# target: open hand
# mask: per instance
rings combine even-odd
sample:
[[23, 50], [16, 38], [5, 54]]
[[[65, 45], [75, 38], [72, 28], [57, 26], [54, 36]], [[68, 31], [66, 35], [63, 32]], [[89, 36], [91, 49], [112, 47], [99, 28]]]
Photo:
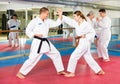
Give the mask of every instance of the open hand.
[[57, 11], [57, 15], [61, 16], [63, 12], [62, 9], [58, 9]]

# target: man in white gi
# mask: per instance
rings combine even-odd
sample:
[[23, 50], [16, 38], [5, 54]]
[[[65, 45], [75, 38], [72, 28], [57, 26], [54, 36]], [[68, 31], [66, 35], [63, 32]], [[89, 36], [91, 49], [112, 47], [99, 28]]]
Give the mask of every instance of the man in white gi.
[[27, 59], [19, 71], [17, 75], [18, 78], [23, 79], [26, 77], [23, 75], [27, 75], [38, 62], [42, 55], [45, 54], [52, 59], [53, 63], [54, 64], [57, 71], [57, 74], [61, 74], [63, 75], [65, 74], [63, 65], [61, 57], [59, 52], [58, 51], [53, 45], [50, 41], [49, 42], [47, 38], [48, 36], [49, 28], [51, 27], [55, 27], [60, 25], [61, 23], [62, 16], [62, 12], [60, 11], [58, 11], [59, 19], [58, 17], [57, 21], [53, 21], [53, 20], [47, 18], [49, 14], [49, 10], [45, 7], [42, 7], [40, 10], [40, 15], [41, 16], [37, 17], [31, 21], [28, 25], [26, 29], [26, 33], [28, 37], [33, 38], [33, 42], [32, 43], [30, 52], [29, 59]]
[[100, 8], [99, 13], [102, 19], [97, 18], [96, 21], [97, 19], [97, 26], [101, 28], [100, 36], [99, 37], [97, 43], [98, 56], [104, 59], [102, 60], [105, 62], [106, 62], [110, 61], [108, 53], [108, 49], [107, 48], [111, 38], [111, 29], [110, 31], [111, 26], [111, 22], [110, 18], [106, 15], [106, 10], [105, 9], [101, 9]]
[[[96, 24], [95, 15], [93, 11], [89, 11], [89, 13], [87, 15], [87, 22], [91, 24], [92, 28], [96, 29], [94, 28], [96, 28]], [[96, 36], [98, 35], [95, 35], [94, 43], [96, 44]]]
[[[14, 47], [18, 47], [19, 45], [19, 43], [18, 32], [10, 32], [9, 35], [9, 46], [12, 47], [10, 46]], [[10, 30], [18, 30], [18, 28], [20, 25], [20, 23], [17, 19], [17, 15], [15, 13], [12, 17], [12, 19], [10, 19], [7, 23]], [[13, 39], [13, 43], [12, 41]]]
[[68, 17], [64, 16], [63, 17], [63, 22], [64, 22], [71, 26], [75, 28], [76, 34], [77, 35], [76, 39], [79, 39], [79, 42], [76, 48], [73, 52], [71, 56], [69, 61], [67, 71], [69, 72], [64, 76], [69, 77], [74, 77], [75, 75], [75, 69], [78, 61], [81, 57], [82, 56], [83, 56], [85, 60], [93, 71], [97, 74], [102, 75], [104, 74], [104, 72], [92, 57], [91, 55], [90, 48], [91, 41], [94, 37], [95, 36], [95, 32], [91, 25], [87, 22], [86, 23], [86, 19], [85, 17], [81, 11], [75, 11], [73, 17], [74, 15], [74, 20]]
[[87, 22], [89, 22], [94, 29], [96, 33], [94, 40], [94, 44], [96, 45], [97, 48], [97, 41], [99, 37], [101, 29], [100, 31], [100, 28], [97, 28], [97, 25], [94, 12], [93, 11], [89, 11], [89, 13], [87, 15]]

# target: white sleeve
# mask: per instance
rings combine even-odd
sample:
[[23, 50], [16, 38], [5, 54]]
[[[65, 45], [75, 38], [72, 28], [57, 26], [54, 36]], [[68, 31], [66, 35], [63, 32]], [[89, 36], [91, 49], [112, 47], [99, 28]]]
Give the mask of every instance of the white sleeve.
[[102, 28], [110, 28], [111, 26], [111, 20], [107, 19], [106, 19], [103, 21], [98, 22], [98, 26]]
[[68, 17], [64, 16], [63, 15], [62, 22], [64, 22], [72, 27], [76, 27], [76, 23], [75, 20], [72, 19]]
[[63, 21], [58, 18], [56, 21], [49, 19], [48, 20], [49, 24], [48, 22], [50, 28], [53, 27], [59, 26], [62, 22]]
[[33, 28], [34, 30], [35, 26], [35, 23], [33, 19], [27, 26], [26, 30], [26, 34], [29, 38], [33, 38], [34, 36]]

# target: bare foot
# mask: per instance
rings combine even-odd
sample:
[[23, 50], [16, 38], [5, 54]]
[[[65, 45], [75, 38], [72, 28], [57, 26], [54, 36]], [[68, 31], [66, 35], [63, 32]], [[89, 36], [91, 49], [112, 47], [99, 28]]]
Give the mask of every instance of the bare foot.
[[63, 71], [56, 73], [59, 75], [66, 75], [67, 73]]
[[103, 61], [103, 57], [98, 57], [98, 59], [102, 59]]
[[18, 72], [16, 76], [21, 79], [24, 79], [25, 77], [22, 73]]
[[63, 76], [67, 77], [74, 77], [76, 75], [73, 73], [67, 73], [67, 74]]
[[104, 75], [106, 73], [102, 70], [101, 70], [96, 74], [99, 75]]
[[14, 46], [16, 45], [12, 45], [12, 48], [16, 47]]
[[109, 60], [111, 59], [105, 59], [102, 61], [107, 62], [111, 61]]
[[15, 47], [19, 47], [19, 45], [15, 45]]
[[8, 47], [12, 47], [12, 45], [8, 45]]

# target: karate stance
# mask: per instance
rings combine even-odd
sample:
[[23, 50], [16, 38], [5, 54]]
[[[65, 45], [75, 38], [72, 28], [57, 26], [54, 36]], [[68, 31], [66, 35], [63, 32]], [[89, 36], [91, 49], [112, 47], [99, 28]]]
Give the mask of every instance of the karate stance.
[[[18, 32], [10, 32], [9, 35], [9, 46], [12, 47], [18, 47], [19, 45], [19, 43]], [[18, 28], [20, 25], [19, 21], [17, 19], [17, 15], [15, 13], [12, 17], [12, 19], [10, 19], [7, 23], [10, 30], [18, 30]], [[13, 43], [12, 41], [13, 39]]]
[[45, 54], [52, 59], [53, 63], [54, 64], [57, 71], [57, 74], [62, 75], [64, 75], [65, 74], [63, 65], [61, 57], [59, 52], [58, 51], [53, 45], [47, 38], [50, 26], [51, 27], [55, 27], [60, 25], [61, 24], [62, 12], [58, 11], [59, 19], [58, 17], [57, 21], [54, 21], [47, 18], [49, 14], [49, 10], [46, 8], [44, 7], [40, 9], [40, 15], [41, 16], [37, 17], [30, 22], [27, 27], [26, 32], [27, 36], [30, 36], [28, 37], [33, 38], [33, 42], [32, 43], [29, 57], [22, 66], [20, 70], [17, 75], [18, 78], [23, 79], [26, 77], [23, 75], [27, 75], [38, 62], [43, 54]]
[[86, 20], [83, 14], [79, 11], [75, 11], [74, 14], [74, 20], [69, 18], [69, 17], [64, 16], [62, 17], [63, 19], [62, 18], [63, 22], [64, 22], [68, 24], [73, 27], [75, 27], [77, 37], [75, 38], [79, 39], [79, 41], [78, 45], [70, 57], [67, 70], [69, 73], [68, 73], [64, 76], [69, 77], [74, 77], [75, 75], [75, 70], [77, 63], [81, 56], [83, 56], [86, 61], [90, 67], [95, 73], [101, 75], [99, 74], [104, 74], [104, 72], [92, 57], [91, 55], [90, 48], [90, 43], [91, 43], [90, 41], [94, 38], [95, 34], [95, 32], [91, 25], [87, 22], [86, 21]]
[[105, 9], [101, 9], [100, 8], [99, 13], [102, 19], [97, 18], [97, 26], [101, 28], [100, 36], [99, 37], [97, 42], [97, 46], [98, 56], [101, 58], [103, 58], [103, 61], [106, 62], [110, 61], [108, 53], [108, 49], [107, 48], [111, 38], [111, 29], [110, 31], [111, 26], [111, 22], [110, 18], [106, 15], [106, 10]]

